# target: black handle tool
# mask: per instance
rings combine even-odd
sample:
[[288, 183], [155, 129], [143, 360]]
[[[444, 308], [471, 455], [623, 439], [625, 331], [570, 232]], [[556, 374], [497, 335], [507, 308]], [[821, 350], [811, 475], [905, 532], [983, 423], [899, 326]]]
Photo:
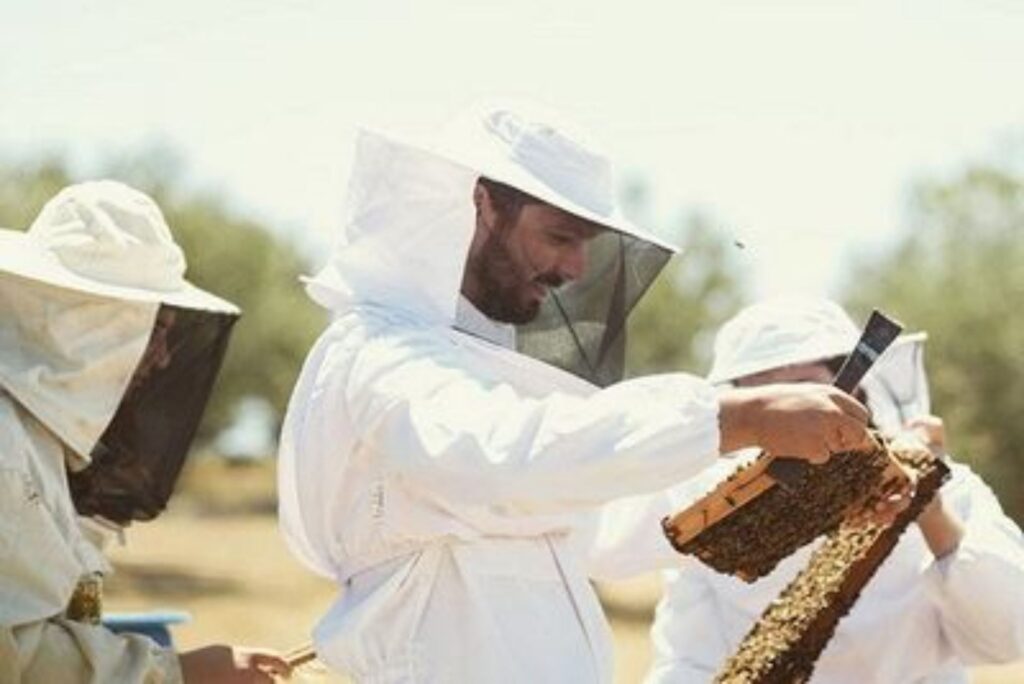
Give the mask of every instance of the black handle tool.
[[[855, 348], [844, 361], [833, 382], [834, 386], [851, 394], [877, 360], [903, 330], [903, 325], [874, 309]], [[805, 475], [810, 464], [802, 459], [790, 457], [776, 457], [768, 466], [766, 471], [771, 477], [784, 486], [793, 486]]]

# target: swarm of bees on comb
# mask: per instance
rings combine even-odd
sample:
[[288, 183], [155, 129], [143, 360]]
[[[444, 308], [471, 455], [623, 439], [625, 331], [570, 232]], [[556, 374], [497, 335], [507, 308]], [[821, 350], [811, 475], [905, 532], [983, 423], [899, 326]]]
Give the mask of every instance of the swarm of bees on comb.
[[[683, 511], [662, 521], [665, 533], [678, 552], [693, 555], [716, 570], [751, 581], [766, 575], [783, 559], [822, 534], [826, 541], [815, 551], [807, 565], [766, 610], [722, 668], [715, 681], [732, 684], [757, 684], [806, 682], [816, 662], [831, 637], [839, 620], [850, 610], [863, 588], [896, 544], [901, 533], [929, 502], [949, 474], [947, 466], [922, 447], [892, 444], [877, 436], [874, 450], [836, 454], [827, 463], [810, 468], [798, 482], [783, 483], [773, 480], [766, 471], [771, 458], [764, 455], [737, 471], [705, 497]], [[888, 527], [867, 521], [861, 514], [866, 508], [908, 482], [914, 481], [914, 495], [908, 507]]]

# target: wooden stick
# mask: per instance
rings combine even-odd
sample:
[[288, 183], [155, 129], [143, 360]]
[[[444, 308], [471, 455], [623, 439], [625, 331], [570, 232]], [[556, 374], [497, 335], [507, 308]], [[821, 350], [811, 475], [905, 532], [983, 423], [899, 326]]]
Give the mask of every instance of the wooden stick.
[[296, 668], [306, 664], [316, 659], [317, 655], [311, 642], [307, 642], [291, 650], [284, 654], [284, 658], [291, 668]]

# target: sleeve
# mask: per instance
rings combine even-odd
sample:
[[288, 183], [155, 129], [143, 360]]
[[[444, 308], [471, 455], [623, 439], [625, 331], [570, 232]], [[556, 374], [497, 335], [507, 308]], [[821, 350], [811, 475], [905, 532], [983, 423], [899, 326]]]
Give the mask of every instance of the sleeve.
[[719, 459], [695, 476], [655, 493], [616, 500], [602, 507], [595, 521], [591, 522], [586, 553], [589, 575], [597, 580], [616, 580], [655, 570], [677, 569], [685, 558], [674, 549], [663, 532], [661, 522], [666, 517], [682, 511], [705, 495], [737, 469], [739, 464], [748, 462], [759, 454], [759, 450], [753, 449], [734, 453]]
[[1024, 658], [1024, 541], [1017, 525], [1004, 514], [996, 497], [980, 478], [963, 465], [955, 464], [951, 491], [942, 495], [951, 509], [956, 512], [964, 526], [964, 535], [957, 549], [932, 564], [926, 571], [927, 590], [939, 613], [943, 631], [959, 657], [969, 664], [1005, 662]]
[[667, 491], [652, 494], [630, 497], [613, 501], [602, 508], [594, 523], [586, 550], [588, 575], [593, 579], [606, 581], [623, 579], [646, 572], [677, 567], [683, 558], [671, 545], [662, 531], [661, 520], [673, 511]]
[[701, 566], [693, 561], [685, 561], [680, 570], [665, 573], [665, 593], [657, 608], [652, 633], [654, 651], [652, 669], [645, 682], [649, 684], [694, 684], [711, 681], [729, 654], [729, 644], [725, 635], [714, 592]]
[[[391, 335], [370, 341], [359, 350], [345, 378], [345, 407], [362, 445], [381, 454], [399, 475], [452, 502], [505, 506], [512, 512], [551, 512], [588, 508], [616, 498], [659, 490], [696, 472], [716, 460], [719, 445], [718, 400], [712, 388], [700, 378], [680, 374], [648, 377], [623, 382], [585, 396], [558, 391], [529, 395], [517, 389], [531, 380], [510, 380], [508, 373], [492, 372], [483, 358], [468, 358], [463, 349], [435, 335]], [[519, 374], [531, 372], [529, 366], [516, 369]]]
[[0, 627], [0, 681], [25, 684], [115, 682], [126, 684], [181, 684], [182, 676], [177, 656], [172, 650], [161, 648], [148, 638], [137, 635], [118, 635], [100, 626], [87, 625], [61, 619], [50, 619], [13, 627]]

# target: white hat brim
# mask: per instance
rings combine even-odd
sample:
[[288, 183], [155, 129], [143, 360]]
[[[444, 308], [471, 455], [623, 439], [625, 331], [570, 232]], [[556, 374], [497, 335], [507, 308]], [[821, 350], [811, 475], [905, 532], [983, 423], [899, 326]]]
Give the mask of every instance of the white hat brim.
[[123, 300], [165, 303], [177, 307], [238, 315], [240, 311], [237, 306], [225, 300], [182, 280], [181, 287], [173, 290], [157, 290], [119, 285], [86, 278], [65, 267], [55, 255], [43, 249], [27, 234], [21, 231], [0, 229], [0, 272], [83, 293]]
[[681, 252], [681, 248], [641, 228], [623, 216], [616, 206], [610, 214], [598, 213], [579, 204], [548, 186], [501, 154], [489, 154], [484, 150], [464, 146], [460, 147], [413, 140], [376, 130], [364, 129], [368, 133], [443, 159], [479, 175], [515, 188], [580, 218], [655, 245], [672, 253]]
[[[717, 385], [732, 382], [745, 377], [763, 372], [791, 366], [816, 363], [840, 357], [846, 357], [853, 352], [854, 345], [832, 342], [832, 343], [796, 350], [791, 354], [734, 366], [727, 369], [714, 369], [706, 376], [709, 383]], [[878, 362], [879, 367], [889, 360], [892, 355], [887, 355], [889, 351], [906, 344], [922, 342], [928, 338], [925, 332], [914, 332], [900, 335], [881, 356]]]

